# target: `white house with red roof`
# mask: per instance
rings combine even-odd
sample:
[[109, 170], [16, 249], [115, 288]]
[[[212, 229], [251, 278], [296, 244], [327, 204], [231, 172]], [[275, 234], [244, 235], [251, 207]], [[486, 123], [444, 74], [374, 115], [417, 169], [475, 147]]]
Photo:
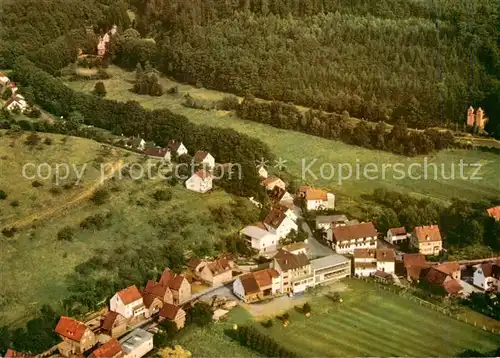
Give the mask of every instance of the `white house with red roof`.
[[186, 154], [188, 154], [188, 150], [187, 149], [181, 141], [175, 140], [169, 140], [167, 147], [171, 152], [171, 153], [177, 155], [175, 156], [180, 156]]
[[128, 319], [134, 318], [142, 316], [147, 317], [148, 315], [148, 311], [144, 304], [142, 295], [135, 285], [134, 285], [120, 291], [113, 296], [110, 301], [110, 310], [118, 313]]
[[28, 105], [23, 95], [18, 94], [14, 94], [6, 103], [4, 107], [7, 111], [12, 111], [16, 109], [23, 111], [28, 107]]
[[386, 241], [392, 244], [400, 244], [405, 241], [407, 240], [408, 236], [406, 229], [403, 227], [399, 227], [397, 228], [390, 228], [387, 233], [387, 235], [385, 239]]
[[205, 193], [211, 190], [213, 186], [213, 177], [211, 173], [207, 170], [201, 169], [191, 176], [185, 183], [186, 189], [201, 193]]
[[339, 226], [332, 229], [332, 246], [338, 254], [347, 254], [345, 253], [353, 254], [355, 249], [359, 248], [370, 249], [377, 249], [377, 239], [378, 233], [372, 222], [368, 222], [353, 225]]
[[244, 237], [251, 248], [257, 251], [261, 254], [265, 253], [274, 252], [276, 251], [279, 241], [279, 237], [273, 233], [269, 232], [263, 222], [258, 222], [251, 225], [245, 226], [240, 232], [240, 236]]
[[210, 168], [214, 168], [215, 166], [215, 159], [209, 152], [205, 151], [197, 151], [194, 156], [193, 158], [195, 162], [195, 163], [204, 165], [205, 167]]
[[293, 230], [298, 231], [298, 226], [289, 214], [288, 216], [287, 213], [280, 209], [275, 207], [271, 209], [267, 216], [264, 218], [263, 222], [267, 230], [280, 238], [284, 238]]

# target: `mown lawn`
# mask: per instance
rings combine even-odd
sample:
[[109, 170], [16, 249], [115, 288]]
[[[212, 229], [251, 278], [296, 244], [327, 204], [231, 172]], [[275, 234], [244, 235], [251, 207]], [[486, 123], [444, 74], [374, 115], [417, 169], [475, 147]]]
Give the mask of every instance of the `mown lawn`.
[[348, 280], [349, 290], [341, 293], [343, 303], [333, 303], [323, 296], [314, 296], [309, 301], [312, 308], [312, 316], [308, 318], [294, 310], [290, 312], [290, 325], [285, 329], [276, 318], [271, 329], [258, 325], [260, 330], [270, 335], [283, 345], [303, 356], [452, 356], [466, 349], [475, 349], [485, 352], [496, 349], [500, 342], [500, 337], [436, 312], [392, 293], [381, 290], [368, 283]]
[[[286, 161], [286, 170], [295, 176], [299, 184], [305, 182], [321, 187], [329, 188], [344, 199], [339, 202], [339, 209], [347, 209], [359, 204], [362, 195], [371, 193], [375, 188], [381, 187], [427, 197], [446, 202], [455, 197], [473, 200], [500, 197], [500, 156], [479, 151], [449, 150], [425, 157], [408, 158], [381, 151], [374, 151], [345, 144], [341, 142], [328, 140], [293, 131], [279, 129], [249, 121], [244, 121], [225, 111], [207, 111], [182, 107], [183, 96], [187, 93], [196, 98], [215, 100], [223, 98], [225, 94], [217, 91], [201, 89], [186, 85], [178, 85], [180, 93], [176, 95], [165, 94], [159, 97], [137, 95], [129, 91], [134, 79], [134, 73], [111, 66], [108, 72], [114, 77], [105, 81], [107, 92], [107, 98], [119, 100], [136, 100], [148, 109], [168, 108], [174, 112], [184, 115], [195, 123], [228, 128], [259, 138], [270, 146], [275, 155]], [[481, 163], [481, 168], [476, 174], [477, 180], [461, 179], [459, 164], [461, 160], [466, 164]], [[91, 91], [96, 81], [73, 81], [66, 84], [74, 89], [85, 92]], [[337, 164], [349, 163], [353, 171], [351, 178], [339, 181], [340, 177]], [[465, 166], [462, 177], [470, 178], [475, 172], [475, 167]], [[378, 173], [369, 172], [365, 177], [363, 170], [367, 166], [377, 165]], [[178, 84], [167, 79], [161, 79], [165, 89]], [[402, 175], [391, 166], [400, 163], [398, 169], [403, 169], [406, 174], [403, 179], [399, 179]], [[436, 164], [438, 179], [434, 180], [435, 171], [431, 164]], [[429, 163], [426, 178], [424, 166], [425, 161]], [[332, 174], [329, 167], [331, 163], [337, 171]], [[312, 161], [311, 172], [304, 170]], [[344, 166], [343, 176], [348, 175], [348, 169]], [[445, 179], [451, 175], [454, 170], [454, 179]], [[320, 174], [324, 164], [324, 179]], [[360, 176], [356, 174], [358, 165], [360, 169]], [[387, 166], [383, 177], [383, 165]]]

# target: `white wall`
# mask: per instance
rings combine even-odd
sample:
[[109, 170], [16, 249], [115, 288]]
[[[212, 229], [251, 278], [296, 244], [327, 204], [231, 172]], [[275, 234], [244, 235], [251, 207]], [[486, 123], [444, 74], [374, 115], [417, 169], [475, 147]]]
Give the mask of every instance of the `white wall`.
[[240, 300], [244, 300], [245, 294], [245, 292], [241, 281], [239, 278], [233, 282], [233, 292]]
[[393, 262], [382, 262], [378, 261], [377, 264], [377, 270], [386, 272], [387, 273], [391, 273], [391, 274], [395, 272], [395, 263]]

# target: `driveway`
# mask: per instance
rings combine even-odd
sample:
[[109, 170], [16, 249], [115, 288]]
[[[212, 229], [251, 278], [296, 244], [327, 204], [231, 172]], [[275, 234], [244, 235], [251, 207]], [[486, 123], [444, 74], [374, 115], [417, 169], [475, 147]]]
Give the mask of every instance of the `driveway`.
[[309, 234], [308, 235], [307, 250], [308, 250], [310, 259], [313, 259], [321, 257], [328, 256], [334, 253], [332, 249], [320, 243], [314, 238], [311, 230], [305, 220], [302, 224], [302, 229]]

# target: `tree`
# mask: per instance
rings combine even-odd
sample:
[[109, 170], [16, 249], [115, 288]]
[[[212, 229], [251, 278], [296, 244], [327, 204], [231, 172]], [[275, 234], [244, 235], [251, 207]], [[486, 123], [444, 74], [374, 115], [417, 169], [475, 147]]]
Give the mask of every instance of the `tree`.
[[94, 88], [93, 93], [98, 96], [101, 97], [105, 97], [107, 92], [104, 84], [102, 81], [98, 81], [95, 85]]
[[90, 199], [94, 204], [98, 205], [102, 205], [106, 202], [109, 197], [109, 193], [106, 189], [102, 188], [100, 189], [99, 189], [92, 195]]
[[302, 311], [304, 314], [311, 313], [311, 308], [308, 302], [304, 303], [304, 304], [302, 308]]
[[5, 191], [4, 190], [0, 190], [0, 200], [5, 200], [7, 197], [7, 195]]
[[75, 233], [75, 231], [72, 227], [66, 226], [58, 232], [57, 237], [58, 240], [61, 241], [72, 241]]
[[41, 138], [35, 131], [27, 136], [25, 143], [31, 147], [36, 146], [41, 142]]
[[153, 194], [153, 198], [157, 201], [170, 201], [172, 198], [172, 191], [168, 189], [161, 189], [163, 190], [158, 190]]
[[7, 100], [12, 97], [13, 93], [12, 89], [9, 87], [7, 87], [4, 92], [3, 91], [2, 98], [3, 100]]
[[200, 326], [206, 326], [212, 322], [212, 310], [209, 304], [202, 302], [197, 302], [189, 312], [189, 321]]

